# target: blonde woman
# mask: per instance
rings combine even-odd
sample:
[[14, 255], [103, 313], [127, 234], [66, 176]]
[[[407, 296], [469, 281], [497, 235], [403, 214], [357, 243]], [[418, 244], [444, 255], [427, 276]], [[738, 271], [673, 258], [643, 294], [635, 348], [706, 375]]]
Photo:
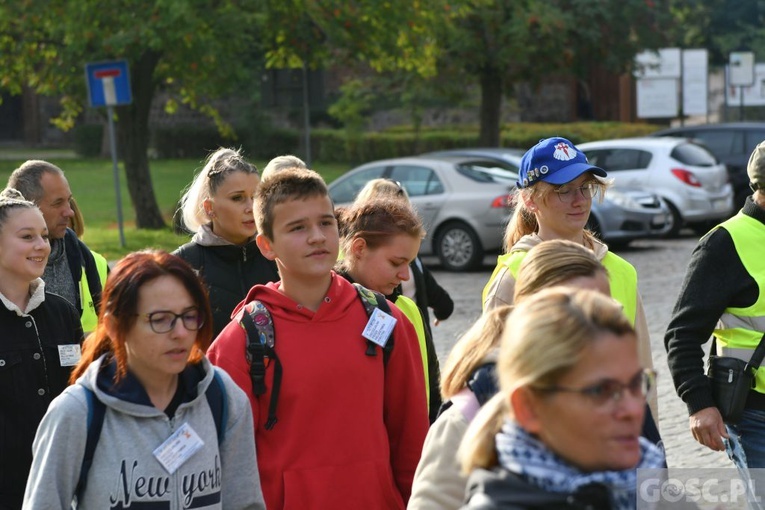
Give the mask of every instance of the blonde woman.
[[[512, 306], [501, 306], [485, 312], [454, 346], [444, 366], [441, 382], [442, 399], [450, 404], [429, 430], [415, 476], [409, 509], [458, 509], [463, 500], [467, 479], [460, 472], [456, 457], [457, 448], [469, 424], [482, 405], [497, 392], [495, 369], [498, 348], [506, 319]], [[570, 241], [556, 240], [541, 243], [530, 251], [532, 255], [521, 264], [514, 302], [519, 303], [541, 289], [559, 285], [597, 290], [605, 295], [610, 295], [607, 272], [591, 251]]]
[[460, 447], [459, 455], [464, 472], [470, 473], [465, 508], [563, 509], [590, 508], [628, 509], [635, 507], [637, 468], [661, 468], [665, 462], [661, 450], [640, 435], [647, 395], [653, 387], [655, 373], [639, 363], [635, 331], [619, 304], [598, 292], [557, 287], [539, 292], [516, 306], [506, 323], [497, 364], [500, 392], [487, 403], [471, 424]]
[[[498, 258], [498, 263], [483, 291], [482, 300], [484, 310], [512, 303], [518, 268], [530, 249], [544, 240], [561, 239], [569, 240], [592, 250], [608, 271], [611, 295], [624, 306], [624, 312], [637, 331], [639, 358], [646, 368], [653, 368], [649, 331], [638, 287], [637, 272], [630, 263], [609, 251], [608, 247], [585, 229], [593, 199], [596, 195], [602, 197], [607, 187], [606, 172], [602, 169], [589, 164], [585, 155], [565, 138], [556, 137], [542, 140], [526, 152], [522, 158], [516, 194], [515, 209], [506, 229], [504, 245], [506, 253]], [[653, 417], [658, 421], [658, 404], [655, 395], [649, 401]]]
[[232, 310], [243, 300], [252, 286], [280, 280], [275, 264], [263, 257], [255, 242], [257, 232], [253, 211], [253, 199], [260, 182], [256, 167], [244, 159], [239, 151], [222, 147], [209, 156], [204, 167], [195, 177], [182, 199], [181, 211], [184, 225], [193, 235], [191, 241], [178, 248], [173, 254], [182, 258], [196, 270], [207, 286], [213, 315], [213, 339], [230, 322]]

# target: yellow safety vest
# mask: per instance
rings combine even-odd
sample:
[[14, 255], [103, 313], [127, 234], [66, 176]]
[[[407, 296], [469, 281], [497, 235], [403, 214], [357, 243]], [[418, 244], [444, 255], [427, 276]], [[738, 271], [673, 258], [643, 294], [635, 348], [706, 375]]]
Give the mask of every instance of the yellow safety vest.
[[415, 302], [411, 299], [400, 294], [395, 301], [395, 305], [403, 312], [413, 325], [417, 335], [421, 355], [425, 378], [425, 383], [428, 408], [429, 410], [430, 399], [429, 371], [426, 338], [425, 330], [421, 313]]
[[[634, 327], [637, 310], [637, 274], [635, 268], [627, 261], [609, 251], [601, 261], [608, 273], [611, 293], [612, 297], [624, 307], [624, 313]], [[498, 263], [482, 293], [482, 302], [485, 302], [492, 283], [503, 267], [507, 267], [516, 280], [521, 263], [528, 252], [524, 250], [516, 250], [498, 257]]]
[[[81, 309], [82, 307], [81, 321], [82, 327], [85, 334], [92, 332], [96, 327], [98, 319], [98, 311], [95, 306], [89, 287], [85, 268], [83, 264], [81, 272], [81, 278], [79, 283], [80, 291]], [[103, 291], [106, 281], [108, 264], [105, 258], [99, 254], [91, 251], [95, 261], [97, 270]]]
[[[759, 288], [758, 300], [750, 306], [743, 308], [726, 307], [713, 333], [716, 339], [718, 354], [749, 361], [765, 330], [765, 293], [762, 288], [765, 283], [765, 258], [762, 254], [762, 250], [765, 245], [765, 224], [740, 212], [715, 228], [723, 228], [730, 233], [737, 253], [746, 271], [753, 277]], [[765, 368], [761, 367], [756, 372], [756, 381], [755, 390], [765, 394]]]

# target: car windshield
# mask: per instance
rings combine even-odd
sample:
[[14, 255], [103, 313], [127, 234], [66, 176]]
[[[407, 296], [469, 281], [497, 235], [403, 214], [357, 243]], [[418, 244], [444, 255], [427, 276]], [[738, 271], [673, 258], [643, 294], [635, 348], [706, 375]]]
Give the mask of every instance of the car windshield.
[[512, 184], [514, 185], [519, 176], [514, 172], [497, 166], [488, 166], [478, 163], [463, 163], [455, 165], [458, 173], [478, 182]]
[[684, 164], [692, 166], [707, 167], [713, 166], [717, 164], [715, 157], [705, 148], [693, 143], [683, 143], [674, 148], [671, 154], [671, 157]]

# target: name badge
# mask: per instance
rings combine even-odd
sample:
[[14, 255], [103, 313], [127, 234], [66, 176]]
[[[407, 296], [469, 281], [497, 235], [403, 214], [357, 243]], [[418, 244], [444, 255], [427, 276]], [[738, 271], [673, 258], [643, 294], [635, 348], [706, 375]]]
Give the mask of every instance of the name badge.
[[185, 422], [164, 442], [153, 451], [154, 456], [169, 474], [172, 474], [205, 444], [194, 430]]
[[75, 366], [79, 361], [81, 357], [81, 346], [78, 344], [69, 344], [65, 345], [58, 345], [58, 350], [60, 361], [60, 366]]
[[384, 348], [396, 324], [397, 319], [376, 307], [362, 333], [363, 337]]

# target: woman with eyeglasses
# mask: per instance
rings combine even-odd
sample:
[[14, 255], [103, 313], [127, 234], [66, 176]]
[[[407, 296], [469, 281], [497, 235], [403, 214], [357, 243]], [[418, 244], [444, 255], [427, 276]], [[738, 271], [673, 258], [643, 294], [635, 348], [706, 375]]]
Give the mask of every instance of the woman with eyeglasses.
[[248, 398], [226, 373], [211, 366], [204, 353], [211, 341], [212, 323], [205, 288], [190, 266], [180, 258], [161, 251], [141, 251], [126, 256], [114, 267], [105, 286], [97, 329], [84, 341], [82, 356], [71, 375], [72, 385], [52, 402], [38, 429], [33, 446], [33, 463], [24, 498], [24, 508], [69, 508], [75, 498], [79, 509], [126, 508], [136, 505], [174, 509], [200, 507], [215, 509], [264, 509], [252, 432], [253, 423]]
[[464, 508], [497, 509], [567, 508], [635, 509], [638, 468], [661, 468], [665, 461], [661, 449], [640, 436], [646, 397], [654, 383], [654, 372], [640, 365], [634, 329], [617, 302], [593, 290], [574, 290], [557, 287], [542, 291], [517, 305], [506, 321], [497, 364], [500, 391], [481, 410], [469, 427], [459, 451], [463, 472], [470, 473]]
[[[569, 240], [590, 249], [607, 269], [612, 297], [623, 305], [625, 313], [637, 332], [640, 363], [647, 368], [653, 368], [650, 339], [646, 318], [638, 288], [637, 272], [631, 264], [609, 250], [607, 246], [586, 229], [593, 198], [597, 195], [602, 197], [607, 188], [606, 173], [603, 169], [589, 164], [585, 155], [565, 138], [555, 137], [542, 140], [522, 156], [514, 203], [515, 208], [505, 231], [505, 253], [498, 258], [498, 262], [482, 294], [483, 309], [487, 310], [497, 306], [512, 304], [518, 268], [530, 249], [543, 241], [555, 239]], [[658, 424], [658, 398], [654, 395], [648, 400], [654, 420]]]

